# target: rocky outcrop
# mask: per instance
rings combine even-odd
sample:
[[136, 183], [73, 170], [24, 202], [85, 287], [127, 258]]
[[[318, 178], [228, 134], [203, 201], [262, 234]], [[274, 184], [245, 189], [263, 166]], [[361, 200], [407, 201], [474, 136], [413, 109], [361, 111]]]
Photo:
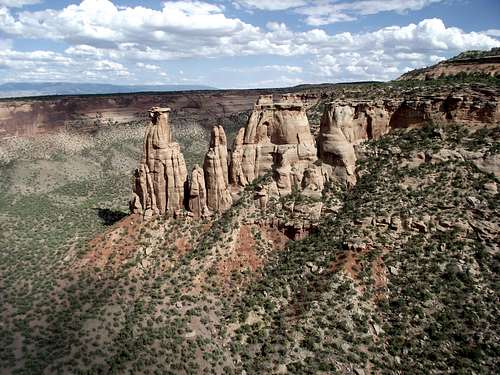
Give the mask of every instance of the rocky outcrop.
[[207, 198], [207, 205], [209, 209], [215, 212], [222, 212], [228, 209], [232, 204], [232, 198], [229, 189], [228, 159], [227, 142], [225, 133], [222, 126], [216, 126], [212, 129], [210, 147], [205, 157], [203, 168], [205, 177]]
[[[362, 152], [361, 141], [380, 137], [396, 128], [418, 127], [431, 122], [443, 124], [465, 123], [469, 126], [490, 124], [500, 119], [500, 111], [497, 101], [476, 101], [470, 97], [451, 94], [445, 97], [418, 97], [411, 100], [399, 99], [373, 100], [337, 100], [326, 104], [321, 122], [317, 143], [312, 135], [304, 106], [299, 96], [287, 94], [276, 100], [270, 95], [260, 96], [245, 127], [239, 130], [229, 159], [226, 136], [222, 126], [213, 126], [209, 149], [204, 159], [203, 168], [195, 166], [188, 184], [185, 163], [178, 144], [174, 142], [168, 119], [169, 109], [155, 108], [150, 110], [151, 123], [146, 130], [142, 160], [135, 173], [134, 192], [130, 210], [149, 216], [156, 214], [175, 216], [185, 207], [197, 219], [227, 210], [245, 186], [265, 176], [258, 184], [255, 194], [256, 204], [263, 209], [278, 198], [299, 191], [312, 199], [322, 199], [325, 181], [330, 180], [340, 181], [351, 187], [356, 183], [356, 159]], [[472, 161], [479, 169], [498, 175], [497, 160], [481, 154]], [[417, 155], [408, 166], [425, 162], [429, 160], [437, 162], [463, 156], [445, 151], [431, 156]]]
[[238, 187], [243, 187], [258, 177], [262, 177], [267, 173], [272, 172], [280, 194], [284, 195], [290, 193], [293, 186], [300, 186], [306, 169], [317, 160], [317, 151], [303, 104], [297, 96], [286, 94], [275, 102], [271, 95], [261, 96], [257, 102], [245, 128], [240, 130], [234, 142], [230, 168], [230, 182]]
[[143, 148], [143, 155], [139, 166], [135, 172], [134, 178], [133, 195], [130, 205], [131, 211], [135, 213], [142, 213], [146, 218], [156, 214], [171, 216], [177, 216], [182, 208], [187, 208], [195, 218], [203, 218], [208, 216], [213, 212], [223, 212], [233, 205], [229, 187], [228, 153], [226, 136], [224, 130], [221, 126], [215, 126], [212, 131], [210, 145], [204, 161], [203, 170], [198, 164], [194, 167], [188, 184], [186, 166], [179, 145], [174, 142], [168, 120], [169, 108], [155, 108], [150, 109], [151, 123], [146, 129]]
[[322, 174], [322, 169], [315, 166], [311, 166], [305, 170], [303, 179], [302, 180], [302, 194], [303, 194], [312, 198], [320, 199], [322, 195], [322, 192], [324, 188], [324, 178]]
[[139, 166], [135, 172], [135, 179], [131, 206], [131, 210], [149, 216], [156, 214], [175, 216], [184, 205], [184, 196], [187, 180], [187, 172], [185, 162], [178, 143], [174, 142], [169, 123], [169, 108], [162, 108], [154, 107], [149, 111], [151, 122], [146, 129], [143, 146], [143, 155]]
[[329, 178], [334, 178], [352, 185], [356, 182], [355, 170], [356, 160], [355, 148], [363, 141], [370, 139], [376, 139], [388, 133], [393, 129], [419, 127], [431, 123], [444, 125], [449, 124], [463, 124], [468, 126], [493, 124], [500, 121], [500, 107], [498, 102], [481, 100], [477, 97], [451, 93], [447, 96], [418, 97], [413, 99], [361, 100], [338, 100], [327, 104], [322, 118], [318, 140], [319, 156], [323, 163], [323, 174]]

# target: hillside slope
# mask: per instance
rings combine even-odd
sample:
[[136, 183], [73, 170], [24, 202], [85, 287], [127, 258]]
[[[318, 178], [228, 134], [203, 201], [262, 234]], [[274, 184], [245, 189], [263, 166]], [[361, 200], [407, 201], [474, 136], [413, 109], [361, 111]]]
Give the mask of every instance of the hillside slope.
[[[249, 184], [240, 201], [222, 216], [206, 221], [159, 218], [145, 222], [138, 215], [121, 218], [118, 201], [102, 216], [110, 227], [88, 243], [84, 239], [97, 231], [95, 225], [83, 230], [76, 242], [66, 236], [79, 226], [78, 209], [64, 203], [76, 199], [85, 210], [104, 205], [107, 199], [96, 201], [92, 191], [76, 189], [85, 177], [58, 191], [57, 201], [39, 191], [36, 216], [32, 204], [17, 192], [3, 189], [0, 247], [7, 249], [0, 262], [1, 305], [0, 366], [3, 372], [32, 373], [212, 373], [238, 374], [301, 373], [360, 373], [498, 372], [499, 333], [498, 268], [499, 204], [498, 200], [500, 127], [476, 128], [431, 125], [422, 129], [402, 130], [359, 146], [358, 184], [350, 190], [332, 184], [323, 194], [329, 216], [311, 221], [307, 235], [302, 241], [276, 226], [274, 218], [303, 221], [314, 211], [315, 200], [293, 193], [261, 211], [254, 206], [254, 192], [262, 181]], [[104, 189], [110, 198], [123, 188], [106, 177], [108, 185], [92, 189]], [[12, 238], [17, 226], [36, 231], [40, 236]], [[9, 174], [6, 187], [17, 174]]]

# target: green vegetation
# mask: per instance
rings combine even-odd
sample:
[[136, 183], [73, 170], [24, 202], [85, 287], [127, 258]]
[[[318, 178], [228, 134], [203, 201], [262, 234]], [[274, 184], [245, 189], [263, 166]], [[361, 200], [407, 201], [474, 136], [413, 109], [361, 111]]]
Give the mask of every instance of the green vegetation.
[[500, 48], [492, 48], [491, 50], [487, 51], [475, 50], [467, 51], [463, 52], [456, 56], [451, 58], [450, 61], [463, 60], [474, 59], [481, 58], [496, 57], [500, 56]]

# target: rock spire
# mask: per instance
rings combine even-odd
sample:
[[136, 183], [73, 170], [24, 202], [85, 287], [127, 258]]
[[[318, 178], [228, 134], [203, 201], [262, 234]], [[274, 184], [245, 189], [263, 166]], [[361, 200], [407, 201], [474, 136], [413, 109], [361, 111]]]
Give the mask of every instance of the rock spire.
[[149, 216], [156, 214], [175, 216], [184, 205], [184, 197], [187, 180], [187, 174], [186, 165], [178, 143], [174, 142], [169, 122], [170, 108], [164, 108], [154, 107], [149, 110], [151, 121], [146, 129], [143, 146], [143, 152], [139, 167], [135, 171], [135, 178], [131, 203], [131, 210]]
[[211, 133], [210, 147], [205, 157], [203, 168], [206, 182], [207, 200], [207, 205], [210, 210], [216, 212], [222, 212], [228, 209], [232, 204], [232, 199], [229, 188], [228, 159], [227, 142], [225, 132], [222, 126], [214, 126]]

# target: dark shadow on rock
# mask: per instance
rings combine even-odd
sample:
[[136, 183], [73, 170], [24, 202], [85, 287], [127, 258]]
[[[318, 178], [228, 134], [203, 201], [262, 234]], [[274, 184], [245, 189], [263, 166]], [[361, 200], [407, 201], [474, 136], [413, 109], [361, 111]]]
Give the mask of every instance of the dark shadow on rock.
[[110, 226], [127, 216], [127, 213], [117, 210], [113, 210], [106, 208], [96, 208], [97, 213], [104, 225]]

